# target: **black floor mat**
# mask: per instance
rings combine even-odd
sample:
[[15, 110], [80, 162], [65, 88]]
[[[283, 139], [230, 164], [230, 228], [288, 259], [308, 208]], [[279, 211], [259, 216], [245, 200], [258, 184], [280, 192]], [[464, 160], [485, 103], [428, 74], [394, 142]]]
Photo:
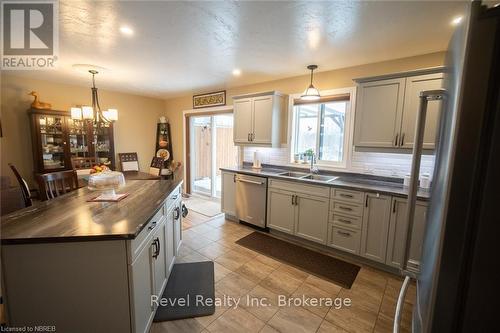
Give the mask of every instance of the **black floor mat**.
[[[157, 310], [154, 318], [154, 322], [166, 321], [212, 315], [215, 311], [215, 306], [213, 302], [215, 300], [214, 281], [214, 264], [210, 261], [204, 262], [175, 264], [170, 275], [168, 282], [162, 297], [168, 303], [165, 305], [160, 305]], [[212, 301], [211, 305], [207, 305], [207, 299]]]

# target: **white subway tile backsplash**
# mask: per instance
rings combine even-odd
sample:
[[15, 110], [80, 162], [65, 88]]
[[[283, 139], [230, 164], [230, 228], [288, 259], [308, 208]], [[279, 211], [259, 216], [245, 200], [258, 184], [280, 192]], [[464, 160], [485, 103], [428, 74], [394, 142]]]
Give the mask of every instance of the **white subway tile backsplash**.
[[[382, 153], [362, 152], [353, 152], [350, 167], [343, 171], [348, 171], [360, 173], [402, 178], [406, 174], [410, 172], [411, 164], [411, 154]], [[243, 147], [243, 152], [244, 162], [253, 162], [254, 151], [258, 151], [259, 157], [262, 164], [270, 164], [280, 166], [284, 166], [290, 164], [290, 155], [289, 148], [271, 148], [249, 147]], [[421, 168], [420, 173], [428, 173], [432, 176], [435, 160], [434, 155], [423, 155], [421, 161]]]

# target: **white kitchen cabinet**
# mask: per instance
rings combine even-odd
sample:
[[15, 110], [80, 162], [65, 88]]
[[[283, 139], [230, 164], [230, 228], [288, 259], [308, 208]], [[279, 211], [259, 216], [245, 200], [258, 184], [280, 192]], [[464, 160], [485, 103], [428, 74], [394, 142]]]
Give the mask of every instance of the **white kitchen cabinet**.
[[294, 192], [277, 189], [269, 188], [268, 193], [267, 226], [273, 229], [290, 234], [294, 233], [295, 214], [294, 197]]
[[163, 290], [166, 285], [169, 274], [167, 263], [167, 248], [166, 229], [165, 218], [162, 223], [158, 227], [157, 231], [153, 238], [152, 244], [153, 250], [152, 256], [153, 258], [152, 262], [154, 275], [153, 277], [154, 285], [154, 295], [160, 297]]
[[295, 199], [296, 213], [295, 235], [316, 242], [324, 244], [326, 243], [328, 231], [327, 229], [329, 206], [329, 199], [324, 197], [302, 194], [297, 194]]
[[232, 216], [236, 216], [236, 204], [235, 200], [236, 196], [236, 183], [235, 178], [236, 174], [232, 172], [222, 171], [221, 173], [222, 183], [221, 206], [221, 211], [226, 214]]
[[165, 242], [166, 259], [166, 266], [168, 274], [169, 275], [173, 267], [174, 263], [175, 255], [174, 232], [174, 225], [173, 214], [171, 213], [166, 215], [165, 232], [165, 237], [166, 243]]
[[[407, 226], [405, 219], [406, 215], [407, 200], [403, 198], [393, 197], [389, 230], [386, 261], [386, 264], [394, 267], [401, 268], [402, 259], [405, 248], [404, 240], [406, 236]], [[419, 272], [420, 261], [424, 234], [426, 224], [427, 202], [421, 201], [417, 201], [411, 237], [408, 241], [410, 242], [410, 250], [407, 265], [407, 269]]]
[[173, 210], [173, 215], [174, 243], [174, 255], [178, 257], [178, 255], [182, 240], [182, 202], [183, 201], [179, 200], [175, 203], [175, 206]]
[[249, 145], [277, 147], [281, 144], [282, 132], [286, 124], [283, 124], [282, 118], [286, 111], [286, 99], [284, 95], [274, 91], [260, 93], [243, 95], [233, 97], [233, 113], [234, 117], [233, 136], [234, 143], [238, 145]]
[[333, 224], [329, 224], [328, 242], [327, 245], [343, 251], [348, 252], [354, 254], [359, 254], [360, 242], [361, 236], [359, 230], [355, 230], [343, 228], [337, 226]]
[[[434, 69], [379, 77], [356, 79], [358, 83], [355, 117], [354, 146], [364, 148], [391, 148], [391, 152], [395, 149], [411, 149], [413, 145], [413, 139], [415, 130], [416, 116], [419, 106], [419, 95], [421, 91], [442, 88], [443, 80], [443, 74], [436, 71], [442, 69]], [[430, 101], [429, 105], [424, 138], [424, 149], [435, 149], [436, 134], [441, 106], [441, 101]]]
[[378, 262], [385, 263], [386, 257], [387, 244], [391, 205], [391, 196], [385, 195], [381, 195], [377, 193], [365, 193], [365, 205], [363, 215], [360, 255], [364, 257]]
[[[404, 148], [412, 148], [414, 143], [414, 137], [417, 113], [419, 109], [420, 100], [419, 96], [421, 91], [442, 89], [444, 73], [438, 73], [432, 74], [409, 77], [406, 80], [405, 98], [402, 122], [400, 146]], [[429, 101], [428, 103], [425, 126], [423, 146], [424, 149], [435, 149], [436, 139], [439, 119], [439, 115], [442, 103], [441, 101]]]
[[358, 86], [357, 95], [357, 101], [355, 117], [354, 145], [358, 147], [375, 147], [390, 148], [395, 147], [400, 130], [404, 99], [405, 82], [405, 78], [391, 79], [362, 83]]

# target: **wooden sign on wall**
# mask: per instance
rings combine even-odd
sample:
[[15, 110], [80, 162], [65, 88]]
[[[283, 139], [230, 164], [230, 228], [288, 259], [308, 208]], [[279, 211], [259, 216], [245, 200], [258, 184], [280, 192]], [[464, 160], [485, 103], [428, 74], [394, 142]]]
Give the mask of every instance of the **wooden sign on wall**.
[[193, 98], [193, 109], [201, 108], [218, 106], [222, 106], [226, 105], [226, 91], [224, 90], [225, 91], [213, 92], [213, 93], [194, 95]]

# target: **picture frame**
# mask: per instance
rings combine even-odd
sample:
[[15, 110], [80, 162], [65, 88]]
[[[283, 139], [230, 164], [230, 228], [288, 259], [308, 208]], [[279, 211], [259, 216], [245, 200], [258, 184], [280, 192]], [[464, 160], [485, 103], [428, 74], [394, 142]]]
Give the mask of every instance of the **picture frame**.
[[193, 109], [204, 108], [209, 107], [222, 106], [226, 105], [226, 90], [209, 93], [194, 95], [193, 98]]

